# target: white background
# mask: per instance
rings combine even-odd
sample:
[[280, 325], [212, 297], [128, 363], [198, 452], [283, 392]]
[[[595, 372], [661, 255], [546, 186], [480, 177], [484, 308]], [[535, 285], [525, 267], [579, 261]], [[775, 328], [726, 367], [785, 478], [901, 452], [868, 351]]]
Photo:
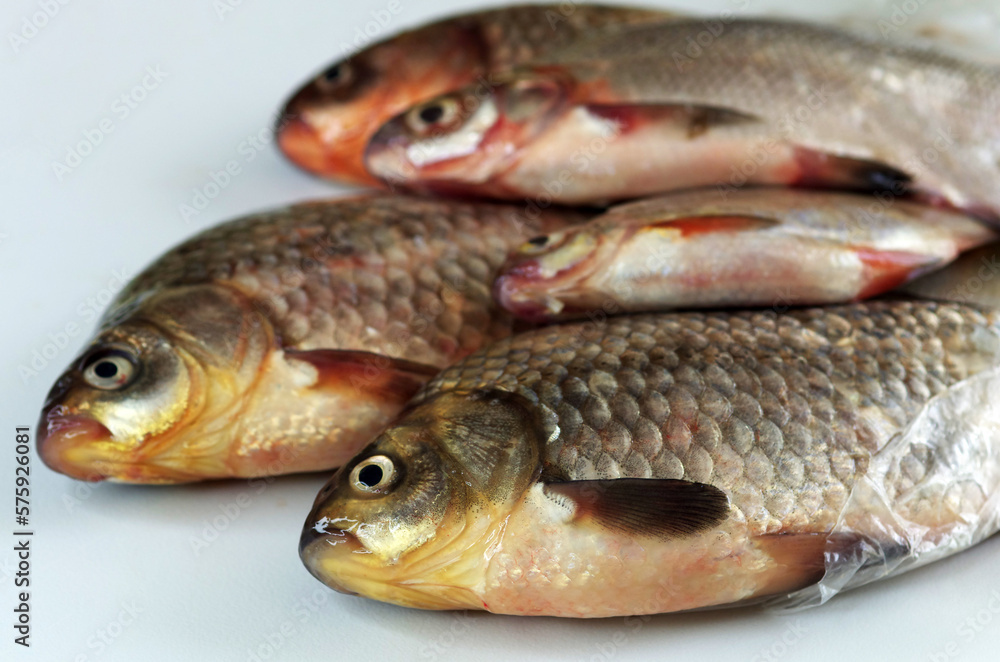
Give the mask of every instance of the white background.
[[[300, 527], [323, 476], [284, 478], [260, 487], [237, 481], [175, 488], [86, 485], [53, 473], [32, 455], [32, 648], [14, 646], [13, 462], [15, 425], [34, 425], [46, 391], [93, 329], [92, 305], [163, 251], [203, 227], [261, 208], [342, 192], [292, 169], [269, 143], [259, 150], [245, 140], [259, 132], [266, 140], [274, 111], [288, 92], [350, 44], [388, 0], [270, 2], [243, 0], [221, 16], [212, 1], [131, 2], [69, 1], [23, 44], [10, 41], [39, 10], [38, 0], [5, 0], [0, 19], [0, 269], [2, 280], [0, 463], [0, 633], [2, 660], [251, 660], [512, 659], [837, 660], [988, 660], [1000, 650], [1000, 540], [993, 539], [968, 552], [910, 575], [838, 597], [819, 609], [792, 615], [745, 609], [595, 622], [414, 611], [332, 593], [309, 576], [296, 556]], [[665, 8], [798, 14], [878, 28], [878, 19], [892, 17], [894, 1], [812, 5], [802, 0], [677, 0]], [[946, 18], [987, 43], [1000, 41], [998, 4], [899, 0], [908, 32]], [[398, 0], [400, 9], [380, 36], [473, 6], [454, 0]], [[186, 223], [178, 209], [232, 159], [242, 170], [201, 213]], [[107, 117], [114, 127], [81, 163], [60, 179], [52, 166]], [[113, 103], [141, 83], [147, 67], [159, 68], [166, 76], [127, 116]], [[197, 551], [192, 540], [214, 538]]]

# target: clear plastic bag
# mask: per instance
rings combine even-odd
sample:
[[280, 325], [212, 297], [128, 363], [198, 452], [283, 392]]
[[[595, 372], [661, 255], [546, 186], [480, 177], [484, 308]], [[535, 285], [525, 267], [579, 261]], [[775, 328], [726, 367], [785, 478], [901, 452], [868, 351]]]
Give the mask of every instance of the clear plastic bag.
[[[769, 599], [765, 606], [779, 610], [797, 611], [822, 604], [840, 592], [917, 568], [968, 548], [988, 538], [1000, 528], [1000, 367], [988, 369], [955, 385], [933, 398], [908, 427], [872, 456], [867, 472], [856, 482], [827, 544], [825, 575], [820, 582], [787, 595]], [[847, 538], [856, 541], [848, 547], [835, 542]], [[992, 336], [983, 342], [998, 342]]]

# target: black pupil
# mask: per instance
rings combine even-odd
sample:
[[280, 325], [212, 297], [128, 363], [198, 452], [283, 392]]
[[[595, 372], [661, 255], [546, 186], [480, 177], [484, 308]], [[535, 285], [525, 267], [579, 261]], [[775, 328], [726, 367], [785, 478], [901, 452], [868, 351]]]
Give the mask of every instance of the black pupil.
[[425, 107], [420, 111], [419, 116], [421, 120], [428, 124], [432, 124], [438, 121], [442, 118], [444, 111], [441, 105], [437, 104]]
[[362, 468], [358, 474], [358, 480], [367, 487], [375, 487], [383, 480], [383, 471], [381, 467], [375, 464], [371, 464]]
[[528, 243], [534, 246], [544, 246], [548, 240], [548, 236], [538, 236], [528, 240]]
[[103, 379], [109, 379], [115, 377], [118, 372], [118, 368], [116, 364], [110, 361], [105, 360], [97, 363], [94, 369], [94, 373], [99, 377]]
[[324, 77], [327, 81], [331, 82], [335, 82], [339, 78], [341, 74], [341, 69], [339, 64], [333, 66], [324, 72]]

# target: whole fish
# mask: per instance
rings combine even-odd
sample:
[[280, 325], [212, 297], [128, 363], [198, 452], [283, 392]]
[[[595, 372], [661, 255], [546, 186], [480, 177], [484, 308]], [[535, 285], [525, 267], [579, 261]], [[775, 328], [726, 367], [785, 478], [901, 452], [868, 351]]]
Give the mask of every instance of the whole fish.
[[923, 564], [974, 544], [997, 530], [1000, 493], [1000, 409], [995, 398], [1000, 362], [1000, 313], [967, 305], [908, 300], [795, 310], [638, 315], [542, 328], [499, 341], [443, 371], [422, 390], [403, 416], [342, 469], [320, 492], [303, 531], [299, 553], [310, 572], [333, 588], [399, 604], [432, 609], [483, 609], [498, 613], [590, 617], [667, 612], [781, 596], [798, 604]]
[[997, 237], [988, 226], [957, 212], [901, 201], [885, 204], [867, 194], [760, 188], [733, 191], [724, 196], [708, 188], [619, 206], [583, 225], [529, 240], [505, 265], [495, 285], [496, 298], [502, 307], [523, 318], [536, 321], [669, 308], [815, 305], [867, 299], [953, 260], [961, 252]]
[[673, 15], [660, 11], [623, 7], [564, 3], [560, 4], [516, 6], [464, 14], [399, 34], [331, 65], [304, 86], [286, 103], [277, 127], [277, 141], [284, 154], [297, 165], [320, 176], [371, 185], [379, 183], [365, 170], [362, 156], [369, 139], [382, 124], [413, 105], [529, 61], [543, 53], [560, 48], [596, 30], [611, 30], [621, 26], [668, 19]]
[[444, 366], [513, 330], [512, 318], [492, 304], [490, 287], [496, 271], [509, 251], [534, 234], [557, 230], [580, 216], [573, 211], [525, 211], [521, 207], [380, 196], [302, 204], [233, 221], [208, 230], [171, 250], [138, 275], [108, 308], [94, 340], [52, 387], [39, 422], [39, 453], [49, 467], [78, 479], [162, 483], [323, 470], [341, 465], [388, 423], [422, 384]]
[[1000, 67], [966, 61], [928, 50], [856, 35], [833, 27], [775, 20], [706, 20], [684, 19], [595, 36], [514, 72], [498, 76], [488, 91], [469, 87], [421, 104], [387, 123], [372, 139], [365, 159], [373, 175], [418, 190], [515, 198], [540, 198], [565, 203], [600, 202], [711, 184], [727, 190], [747, 184], [774, 184], [916, 192], [993, 220], [1000, 216]]

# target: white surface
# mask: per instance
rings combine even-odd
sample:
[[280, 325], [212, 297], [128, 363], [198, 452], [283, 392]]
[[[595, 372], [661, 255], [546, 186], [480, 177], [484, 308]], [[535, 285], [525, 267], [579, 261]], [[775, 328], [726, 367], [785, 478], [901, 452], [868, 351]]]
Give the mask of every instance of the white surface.
[[[176, 488], [87, 486], [49, 471], [32, 455], [32, 648], [14, 646], [13, 617], [13, 427], [35, 423], [44, 394], [93, 328], [93, 304], [119, 285], [116, 274], [132, 275], [166, 248], [204, 227], [252, 210], [339, 192], [287, 166], [270, 145], [258, 150], [244, 140], [260, 131], [266, 140], [275, 108], [291, 89], [341, 51], [388, 0], [270, 2], [244, 0], [148, 2], [47, 1], [60, 10], [15, 53], [10, 39], [39, 9], [38, 0], [7, 0], [2, 11], [0, 135], [0, 267], [3, 277], [0, 460], [0, 631], [2, 660], [206, 660], [559, 659], [838, 660], [988, 660], [1000, 649], [1000, 540], [994, 539], [968, 552], [901, 578], [839, 597], [822, 608], [790, 616], [749, 609], [593, 622], [420, 612], [337, 595], [310, 578], [295, 555], [299, 530], [322, 476], [283, 478], [268, 486], [237, 482]], [[908, 31], [946, 16], [996, 46], [1000, 6], [913, 0], [809, 5], [801, 1], [690, 0], [663, 5], [701, 10], [806, 11], [830, 21], [855, 16], [855, 22], [877, 29], [877, 17], [891, 18], [894, 3], [910, 11]], [[243, 169], [200, 214], [185, 224], [178, 208], [232, 159]], [[399, 0], [401, 8], [383, 35], [471, 5], [456, 1]], [[114, 128], [74, 171], [58, 180], [52, 164], [106, 117]], [[149, 66], [167, 75], [126, 117], [115, 100], [141, 82]], [[80, 327], [32, 377], [20, 372], [70, 325]], [[192, 540], [210, 534], [217, 520], [216, 539], [196, 553]], [[214, 5], [236, 5], [220, 18]]]

